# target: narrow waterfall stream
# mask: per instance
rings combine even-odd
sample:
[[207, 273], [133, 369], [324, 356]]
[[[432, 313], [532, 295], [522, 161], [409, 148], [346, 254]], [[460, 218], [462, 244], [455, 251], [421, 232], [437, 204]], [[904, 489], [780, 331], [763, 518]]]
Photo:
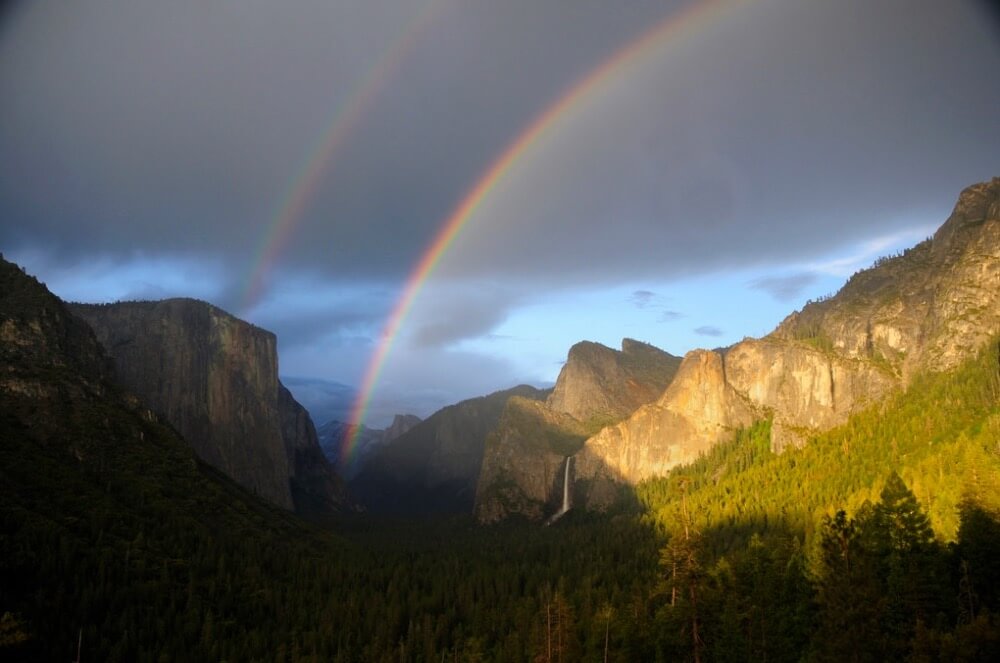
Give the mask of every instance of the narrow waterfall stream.
[[567, 456], [565, 460], [563, 498], [562, 505], [559, 511], [552, 515], [546, 523], [546, 525], [551, 525], [566, 513], [570, 508], [570, 473], [572, 456]]

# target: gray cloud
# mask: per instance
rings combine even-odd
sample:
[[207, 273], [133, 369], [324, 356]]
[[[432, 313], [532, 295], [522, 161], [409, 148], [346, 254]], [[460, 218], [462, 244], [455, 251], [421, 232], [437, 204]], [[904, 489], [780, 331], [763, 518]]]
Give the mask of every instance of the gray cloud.
[[723, 335], [724, 331], [714, 326], [705, 325], [694, 329], [694, 332], [699, 335], [713, 337], [717, 337]]
[[[229, 3], [37, 0], [4, 13], [0, 34], [0, 249], [43, 255], [36, 264], [61, 265], [60, 276], [83, 278], [96, 255], [124, 265], [137, 254], [202, 261], [221, 272], [207, 297], [238, 314], [251, 273], [273, 258], [262, 310], [247, 309], [253, 320], [276, 331], [293, 367], [357, 376], [405, 280], [468, 190], [535, 117], [613, 53], [689, 2], [437, 2], [415, 32], [400, 38], [428, 4], [425, 0], [376, 0], [360, 3], [242, 1]], [[981, 137], [1000, 135], [1000, 87], [985, 84], [1000, 67], [1000, 40], [976, 3], [903, 0], [803, 3], [792, 0], [761, 0], [729, 6], [626, 66], [541, 132], [477, 206], [434, 272], [442, 287], [426, 289], [408, 322], [409, 347], [428, 354], [493, 331], [511, 312], [540, 293], [661, 282], [707, 272], [802, 262], [870, 236], [944, 219], [961, 187], [997, 174], [995, 146]], [[342, 138], [292, 223], [281, 223], [290, 191], [335, 118], [344, 116], [362, 89], [368, 103]], [[350, 292], [321, 310], [281, 302], [299, 272], [311, 275], [305, 287]], [[782, 276], [752, 284], [777, 297], [789, 296], [801, 283]], [[177, 291], [146, 273], [129, 292], [144, 297]], [[505, 286], [484, 298], [452, 292], [470, 280]], [[639, 308], [664, 306], [651, 290], [635, 290], [630, 301]], [[485, 362], [480, 368], [511, 379], [510, 368]], [[663, 308], [659, 320], [675, 321], [681, 313]], [[327, 354], [309, 358], [308, 345], [320, 344]], [[386, 59], [395, 44], [408, 44], [405, 52]], [[384, 286], [385, 295], [370, 295], [371, 283]]]
[[[473, 218], [439, 270], [447, 276], [527, 279], [541, 286], [675, 275], [827, 248], [833, 221], [843, 243], [904, 219], [903, 211], [943, 210], [961, 186], [993, 174], [996, 158], [979, 137], [1000, 132], [1000, 90], [982, 84], [1000, 64], [1000, 48], [974, 8], [962, 2], [799, 3], [770, 0], [726, 12], [679, 48], [620, 73], [614, 90], [601, 88], [519, 162], [502, 186]], [[153, 5], [105, 0], [87, 3], [40, 2], [25, 6], [8, 20], [0, 48], [0, 196], [0, 243], [30, 244], [65, 253], [191, 249], [221, 253], [237, 272], [250, 273], [294, 179], [331, 120], [425, 3], [315, 3], [287, 6], [257, 0], [206, 5], [193, 0]], [[335, 276], [394, 279], [408, 273], [442, 221], [501, 149], [572, 82], [675, 7], [651, 2], [619, 6], [550, 2], [447, 4], [431, 17], [341, 145], [278, 258], [283, 265], [309, 265]], [[768, 223], [747, 227], [750, 218], [768, 219]], [[836, 181], [836, 197], [823, 191]]]
[[413, 343], [418, 349], [430, 346], [443, 347], [465, 339], [487, 336], [506, 319], [511, 309], [522, 299], [523, 295], [500, 286], [480, 283], [470, 283], [459, 287], [439, 283], [426, 286], [423, 296], [427, 303], [414, 312], [409, 324], [413, 330]]
[[638, 308], [646, 308], [652, 303], [656, 296], [656, 293], [648, 290], [635, 290], [630, 297], [630, 302]]
[[658, 322], [671, 322], [684, 316], [677, 311], [666, 309], [665, 298], [652, 291], [642, 289], [633, 291], [628, 300], [637, 308], [642, 310], [649, 309], [655, 309], [660, 310], [660, 314], [658, 318]]
[[815, 273], [807, 272], [799, 273], [785, 276], [765, 277], [754, 280], [749, 284], [750, 288], [766, 292], [779, 301], [788, 301], [797, 297], [805, 287], [815, 282], [818, 278]]

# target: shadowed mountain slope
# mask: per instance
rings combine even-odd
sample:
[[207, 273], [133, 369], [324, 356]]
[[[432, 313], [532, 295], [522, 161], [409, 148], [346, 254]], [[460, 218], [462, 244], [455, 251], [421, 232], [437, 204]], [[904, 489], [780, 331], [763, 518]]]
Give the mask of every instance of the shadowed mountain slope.
[[71, 310], [88, 322], [115, 362], [119, 381], [169, 421], [195, 449], [199, 457], [274, 504], [309, 512], [338, 510], [344, 500], [344, 488], [322, 455], [311, 418], [279, 381], [276, 337], [207, 303], [189, 299], [174, 299], [152, 302], [130, 302], [101, 305], [71, 305]]
[[361, 472], [350, 484], [351, 496], [373, 512], [405, 514], [434, 513], [469, 513], [472, 509], [487, 437], [496, 426], [508, 400], [515, 396], [533, 400], [545, 399], [549, 392], [522, 385], [512, 389], [496, 392], [487, 396], [466, 400], [438, 411], [374, 453]]

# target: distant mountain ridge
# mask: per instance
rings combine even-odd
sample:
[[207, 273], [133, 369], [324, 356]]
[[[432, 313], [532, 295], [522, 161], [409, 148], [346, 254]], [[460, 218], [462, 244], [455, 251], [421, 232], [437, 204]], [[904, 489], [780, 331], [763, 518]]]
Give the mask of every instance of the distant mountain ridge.
[[345, 480], [350, 480], [360, 472], [377, 449], [389, 443], [402, 435], [421, 422], [421, 418], [411, 414], [396, 414], [390, 426], [385, 429], [370, 428], [362, 423], [354, 441], [354, 449], [349, 467], [341, 467], [341, 454], [347, 436], [352, 433], [352, 424], [337, 420], [328, 421], [318, 428], [319, 442], [324, 454], [329, 462]]

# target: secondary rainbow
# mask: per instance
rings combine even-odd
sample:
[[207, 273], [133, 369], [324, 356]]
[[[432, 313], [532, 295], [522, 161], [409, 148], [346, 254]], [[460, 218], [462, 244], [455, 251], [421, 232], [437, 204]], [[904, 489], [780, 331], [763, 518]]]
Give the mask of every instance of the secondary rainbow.
[[334, 156], [352, 133], [387, 81], [392, 80], [406, 56], [411, 50], [439, 7], [444, 4], [441, 0], [431, 0], [404, 27], [383, 54], [359, 81], [336, 110], [326, 129], [290, 182], [267, 226], [252, 261], [252, 267], [242, 294], [243, 307], [248, 310], [256, 303], [262, 292], [266, 280], [278, 257], [284, 249], [303, 214], [327, 172], [334, 162]]
[[543, 135], [554, 129], [561, 119], [618, 75], [656, 51], [656, 46], [683, 35], [692, 36], [729, 8], [744, 4], [747, 0], [701, 0], [661, 21], [619, 50], [573, 85], [553, 103], [544, 109], [488, 167], [443, 223], [439, 232], [413, 269], [382, 331], [376, 348], [370, 360], [351, 411], [349, 431], [341, 445], [341, 466], [346, 468], [351, 461], [361, 427], [365, 420], [373, 392], [398, 334], [422, 287], [455, 239], [493, 189]]

